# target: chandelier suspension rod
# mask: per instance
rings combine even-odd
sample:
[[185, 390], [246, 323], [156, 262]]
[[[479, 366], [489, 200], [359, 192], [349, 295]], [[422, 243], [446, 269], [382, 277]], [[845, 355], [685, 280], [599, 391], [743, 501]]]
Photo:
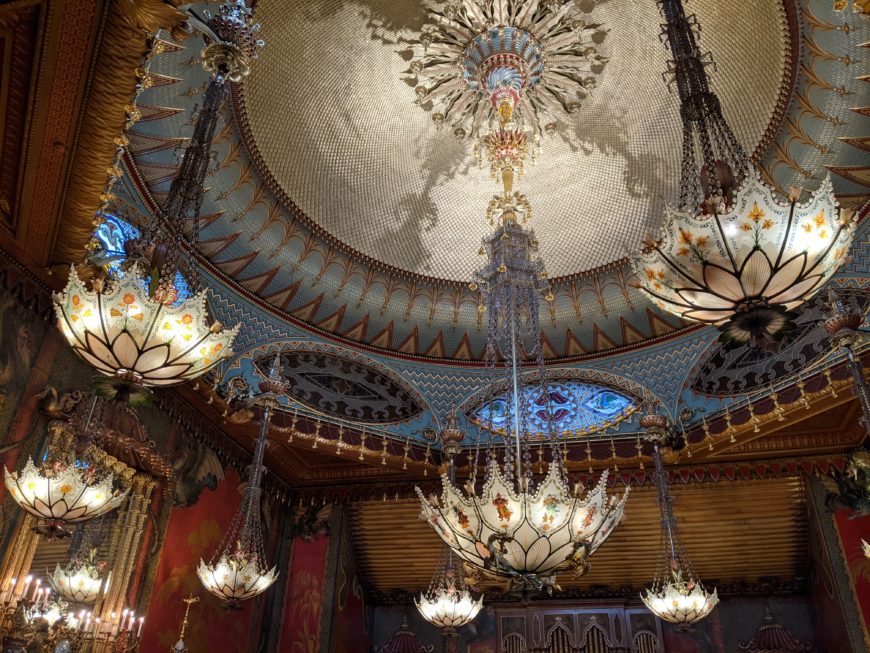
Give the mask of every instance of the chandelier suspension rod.
[[854, 379], [855, 393], [862, 407], [864, 425], [866, 430], [870, 433], [870, 389], [864, 376], [862, 367], [855, 354], [853, 347], [848, 343], [844, 343], [841, 347], [845, 352], [848, 366]]
[[[862, 364], [859, 362], [852, 345], [853, 341], [850, 337], [841, 337], [838, 343], [846, 358], [846, 363], [854, 380], [855, 394], [859, 400], [862, 408], [865, 430], [870, 434], [870, 389], [864, 376]], [[841, 298], [832, 287], [828, 291], [829, 302], [835, 314], [845, 316], [848, 312]]]
[[669, 494], [666, 472], [665, 472], [658, 443], [653, 443], [654, 451], [654, 459], [657, 481], [657, 486], [661, 511], [661, 523], [666, 529], [671, 556], [671, 560], [677, 561], [677, 555], [673, 532], [674, 528], [674, 519], [671, 498]]
[[[251, 468], [251, 478], [249, 482], [249, 487], [255, 491], [259, 491], [260, 484], [263, 473], [263, 463], [267, 440], [267, 435], [272, 409], [271, 405], [265, 405], [264, 410], [263, 421], [262, 421], [258, 438], [255, 447]], [[256, 492], [251, 492], [249, 498], [249, 504], [253, 502], [253, 494]]]
[[516, 347], [517, 330], [518, 325], [514, 323], [517, 319], [516, 312], [516, 307], [514, 304], [511, 318], [512, 372], [513, 393], [514, 407], [514, 429], [516, 452], [516, 462], [517, 484], [518, 489], [522, 490], [521, 444], [520, 427], [519, 383], [518, 374], [518, 361]]

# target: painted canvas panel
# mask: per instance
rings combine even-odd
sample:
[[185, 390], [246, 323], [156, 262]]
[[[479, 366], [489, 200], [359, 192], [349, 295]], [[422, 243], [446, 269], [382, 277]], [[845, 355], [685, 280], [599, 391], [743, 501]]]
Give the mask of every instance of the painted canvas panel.
[[288, 653], [317, 653], [319, 649], [319, 631], [322, 609], [324, 576], [328, 550], [328, 537], [319, 537], [311, 542], [298, 538], [294, 542], [286, 590], [285, 611], [279, 650]]

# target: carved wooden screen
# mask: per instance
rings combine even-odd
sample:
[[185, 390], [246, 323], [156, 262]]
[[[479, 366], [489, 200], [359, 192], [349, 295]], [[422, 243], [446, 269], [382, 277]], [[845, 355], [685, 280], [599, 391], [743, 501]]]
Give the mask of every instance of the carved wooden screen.
[[604, 630], [601, 626], [591, 624], [584, 634], [582, 649], [585, 653], [610, 653], [611, 649], [608, 639]]
[[522, 607], [517, 605], [496, 607], [497, 631], [500, 645], [497, 653], [665, 653], [662, 643], [661, 626], [655, 616], [643, 607], [614, 601], [583, 601], [540, 603]]
[[633, 641], [633, 649], [634, 653], [657, 653], [659, 649], [658, 646], [658, 638], [652, 632], [646, 631], [641, 631], [636, 634]]
[[547, 653], [573, 653], [575, 650], [570, 632], [564, 624], [558, 623], [552, 628], [548, 634], [547, 643]]
[[502, 645], [502, 653], [527, 653], [527, 648], [525, 640], [522, 636], [516, 633], [512, 633], [503, 638]]

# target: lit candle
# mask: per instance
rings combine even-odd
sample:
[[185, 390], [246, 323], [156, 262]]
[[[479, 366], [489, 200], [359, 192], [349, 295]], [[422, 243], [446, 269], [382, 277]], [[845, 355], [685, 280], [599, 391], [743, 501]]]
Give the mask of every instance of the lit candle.
[[41, 583], [41, 579], [36, 579], [36, 585], [35, 585], [33, 593], [31, 597], [31, 601], [36, 601], [38, 593]]
[[43, 606], [47, 609], [49, 604], [49, 596], [51, 592], [51, 588], [48, 587], [44, 588]]
[[133, 626], [135, 622], [135, 613], [131, 610], [127, 629], [128, 631], [132, 631]]
[[94, 629], [94, 636], [96, 637], [99, 633], [100, 632], [101, 620], [98, 616], [94, 621], [95, 624]]
[[33, 579], [32, 575], [28, 575], [25, 579], [25, 583], [21, 592], [19, 596], [26, 598], [26, 595], [31, 583], [32, 583]]
[[144, 622], [144, 617], [140, 617], [139, 619], [139, 623], [136, 638], [137, 636], [137, 639], [141, 637], [141, 634]]

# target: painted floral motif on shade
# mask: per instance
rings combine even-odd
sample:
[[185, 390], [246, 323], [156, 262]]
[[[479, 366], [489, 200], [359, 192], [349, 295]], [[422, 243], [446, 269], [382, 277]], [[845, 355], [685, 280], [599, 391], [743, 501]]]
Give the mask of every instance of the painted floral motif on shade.
[[[523, 389], [520, 400], [525, 418], [524, 431], [537, 434], [546, 434], [550, 432], [549, 423], [552, 419], [554, 432], [562, 436], [592, 433], [622, 421], [637, 409], [637, 401], [625, 394], [605, 386], [577, 381], [563, 381], [549, 384], [545, 393], [540, 387], [527, 387]], [[511, 394], [504, 393], [470, 413], [468, 417], [475, 423], [493, 432], [506, 432], [512, 428], [515, 413]]]

